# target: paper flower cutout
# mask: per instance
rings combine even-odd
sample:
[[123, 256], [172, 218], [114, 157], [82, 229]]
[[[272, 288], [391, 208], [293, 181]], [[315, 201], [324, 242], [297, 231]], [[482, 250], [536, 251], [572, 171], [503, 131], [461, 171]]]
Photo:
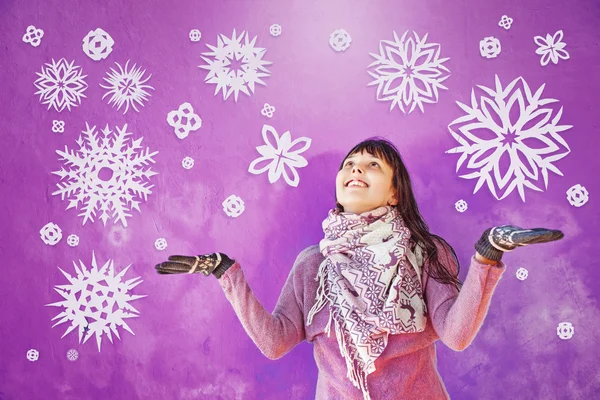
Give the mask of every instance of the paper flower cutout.
[[566, 60], [570, 58], [569, 53], [564, 48], [566, 47], [566, 43], [562, 42], [563, 36], [563, 31], [559, 30], [552, 36], [548, 33], [545, 38], [541, 36], [534, 37], [534, 42], [538, 45], [538, 49], [536, 49], [536, 54], [541, 55], [540, 64], [545, 67], [551, 60], [556, 65], [560, 59]]
[[268, 125], [264, 125], [262, 129], [262, 135], [265, 145], [256, 147], [257, 151], [263, 156], [254, 160], [249, 167], [249, 172], [253, 174], [260, 174], [268, 171], [268, 178], [270, 183], [275, 183], [282, 175], [289, 186], [297, 187], [300, 179], [296, 168], [302, 168], [309, 164], [306, 159], [300, 155], [310, 147], [311, 139], [304, 137], [291, 141], [290, 131], [286, 131], [283, 135], [279, 136], [274, 128]]

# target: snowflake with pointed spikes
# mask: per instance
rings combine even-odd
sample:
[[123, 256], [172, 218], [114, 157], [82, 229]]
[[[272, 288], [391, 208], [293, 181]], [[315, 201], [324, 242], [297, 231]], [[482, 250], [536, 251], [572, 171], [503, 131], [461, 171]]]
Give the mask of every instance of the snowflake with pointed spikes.
[[72, 107], [80, 106], [82, 98], [86, 97], [84, 93], [88, 86], [84, 79], [88, 76], [82, 74], [82, 69], [78, 66], [74, 66], [74, 60], [70, 64], [63, 58], [56, 63], [53, 58], [51, 63], [46, 63], [41, 73], [35, 72], [39, 77], [34, 83], [38, 90], [34, 95], [40, 95], [40, 100], [42, 104], [47, 104], [49, 109], [53, 107], [56, 111], [60, 112], [67, 108], [70, 112]]
[[123, 68], [119, 63], [115, 63], [119, 70], [111, 69], [112, 73], [107, 73], [107, 77], [102, 78], [109, 84], [105, 85], [100, 84], [101, 87], [109, 90], [101, 97], [103, 99], [110, 94], [109, 105], [116, 106], [118, 111], [125, 104], [124, 115], [129, 109], [130, 104], [135, 111], [139, 112], [136, 103], [144, 107], [144, 102], [147, 102], [150, 95], [147, 89], [155, 90], [152, 86], [146, 84], [151, 77], [151, 73], [148, 77], [142, 77], [147, 72], [134, 64], [130, 70], [128, 66], [129, 59]]
[[390, 112], [396, 104], [401, 111], [410, 113], [418, 106], [423, 113], [423, 103], [438, 103], [438, 89], [448, 90], [442, 83], [449, 77], [450, 71], [442, 64], [450, 58], [440, 58], [440, 43], [427, 43], [428, 34], [420, 38], [415, 32], [408, 37], [408, 30], [399, 38], [394, 30], [394, 40], [381, 40], [379, 46], [379, 54], [370, 53], [376, 60], [367, 67], [373, 69], [367, 71], [375, 80], [369, 83], [368, 86], [377, 85], [377, 101], [391, 101]]
[[255, 47], [256, 35], [250, 42], [248, 32], [244, 31], [237, 37], [235, 28], [231, 39], [222, 34], [217, 36], [217, 46], [206, 45], [213, 51], [202, 53], [203, 59], [208, 65], [200, 65], [199, 68], [208, 70], [205, 83], [216, 84], [215, 97], [222, 90], [224, 100], [228, 99], [233, 92], [236, 103], [240, 91], [250, 96], [250, 92], [254, 93], [255, 84], [266, 85], [261, 78], [270, 76], [270, 72], [265, 66], [273, 63], [262, 59], [267, 49]]
[[125, 320], [131, 318], [139, 317], [139, 311], [129, 304], [133, 301], [147, 296], [145, 295], [134, 295], [129, 292], [143, 281], [138, 277], [122, 282], [123, 277], [131, 265], [126, 267], [115, 276], [114, 263], [110, 259], [99, 269], [93, 252], [91, 267], [89, 271], [80, 259], [80, 267], [73, 261], [76, 277], [72, 276], [60, 268], [59, 269], [69, 282], [69, 284], [55, 285], [55, 291], [59, 293], [64, 300], [46, 305], [48, 306], [63, 307], [62, 311], [52, 319], [52, 321], [59, 319], [52, 327], [68, 322], [70, 323], [62, 338], [77, 328], [80, 343], [84, 343], [94, 335], [100, 352], [102, 337], [106, 336], [113, 344], [112, 333], [120, 340], [118, 326], [135, 335]]
[[61, 180], [57, 183], [58, 189], [51, 195], [61, 195], [62, 200], [66, 197], [70, 200], [66, 210], [73, 208], [77, 209], [80, 202], [83, 206], [80, 214], [83, 218], [83, 225], [90, 219], [93, 223], [98, 209], [100, 213], [100, 218], [105, 226], [108, 219], [113, 217], [115, 223], [120, 221], [125, 228], [127, 224], [126, 217], [131, 217], [130, 211], [134, 209], [140, 211], [139, 205], [142, 200], [146, 201], [153, 185], [149, 185], [148, 180], [157, 173], [148, 168], [144, 169], [150, 163], [154, 163], [153, 157], [158, 151], [152, 152], [147, 148], [143, 149], [141, 145], [143, 138], [130, 140], [126, 124], [121, 128], [116, 127], [116, 133], [109, 129], [108, 125], [99, 133], [94, 126], [90, 127], [86, 122], [86, 128], [78, 138], [77, 143], [80, 147], [79, 151], [69, 150], [66, 146], [64, 151], [56, 150], [66, 166], [70, 166], [69, 170], [52, 171], [53, 174], [60, 176]]
[[460, 145], [445, 152], [462, 154], [457, 162], [456, 173], [466, 163], [466, 169], [476, 171], [459, 176], [465, 179], [478, 179], [473, 193], [476, 193], [486, 182], [490, 191], [497, 200], [503, 200], [517, 187], [521, 200], [525, 201], [524, 187], [539, 191], [544, 191], [535, 184], [542, 177], [547, 190], [549, 171], [562, 176], [561, 172], [553, 163], [565, 157], [570, 151], [568, 144], [559, 134], [573, 126], [559, 124], [563, 108], [549, 106], [559, 100], [548, 98], [542, 98], [543, 84], [534, 94], [522, 77], [517, 78], [503, 88], [500, 79], [495, 75], [495, 89], [478, 85], [482, 92], [477, 97], [474, 88], [471, 93], [471, 106], [456, 101], [465, 114], [451, 122], [448, 128], [453, 137]]

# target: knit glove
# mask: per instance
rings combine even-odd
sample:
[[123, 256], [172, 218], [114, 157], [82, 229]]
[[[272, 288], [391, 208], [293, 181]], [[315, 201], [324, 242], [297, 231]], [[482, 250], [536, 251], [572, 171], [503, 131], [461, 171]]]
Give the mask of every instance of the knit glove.
[[481, 237], [475, 244], [475, 250], [482, 256], [491, 260], [500, 261], [504, 252], [509, 252], [520, 246], [524, 246], [532, 244], [549, 242], [562, 239], [565, 235], [559, 230], [552, 230], [543, 228], [525, 229], [510, 225], [502, 225], [504, 226], [493, 227], [485, 230]]
[[160, 274], [179, 274], [186, 273], [188, 274], [201, 273], [207, 276], [214, 274], [218, 279], [236, 262], [223, 253], [211, 253], [211, 254], [192, 256], [185, 256], [175, 255], [169, 256], [168, 261], [160, 263], [155, 266], [156, 271]]

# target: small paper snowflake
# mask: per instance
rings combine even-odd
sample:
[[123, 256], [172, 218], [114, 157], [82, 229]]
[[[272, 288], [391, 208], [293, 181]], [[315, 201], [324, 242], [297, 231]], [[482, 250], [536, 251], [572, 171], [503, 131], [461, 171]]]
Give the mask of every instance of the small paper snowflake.
[[589, 199], [589, 193], [585, 187], [579, 184], [577, 184], [568, 189], [567, 194], [567, 198], [570, 204], [575, 207], [580, 207], [587, 203]]
[[202, 120], [194, 111], [193, 107], [188, 101], [179, 106], [177, 110], [170, 111], [167, 116], [167, 121], [174, 129], [176, 136], [180, 139], [186, 138], [190, 133], [199, 129], [202, 125]]
[[243, 200], [239, 197], [235, 195], [231, 195], [222, 203], [223, 209], [226, 214], [231, 217], [235, 218], [239, 216], [244, 212], [245, 208]]
[[102, 78], [109, 84], [105, 85], [100, 84], [101, 87], [109, 90], [101, 97], [103, 99], [110, 94], [109, 105], [116, 106], [118, 111], [124, 103], [125, 105], [124, 115], [129, 110], [130, 104], [136, 112], [139, 112], [136, 103], [143, 106], [150, 96], [148, 89], [155, 90], [152, 86], [146, 84], [152, 75], [145, 77], [142, 76], [147, 72], [134, 64], [130, 70], [128, 66], [129, 59], [123, 68], [119, 63], [115, 63], [119, 70], [111, 69], [112, 73], [107, 73], [107, 77]]
[[262, 110], [261, 109], [261, 114], [269, 118], [272, 118], [276, 109], [275, 108], [275, 107], [270, 105], [267, 103], [265, 103]]
[[27, 352], [26, 356], [28, 360], [34, 362], [38, 360], [39, 358], [39, 352], [35, 349], [31, 349]]
[[73, 349], [71, 349], [67, 351], [67, 355], [66, 356], [69, 361], [75, 361], [79, 358], [79, 354], [77, 350]]
[[64, 133], [65, 122], [63, 121], [57, 120], [53, 120], [52, 129], [53, 132], [56, 133]]
[[47, 223], [40, 231], [40, 235], [42, 240], [45, 244], [53, 246], [57, 244], [62, 238], [62, 232], [61, 228], [57, 225], [51, 222]]
[[86, 55], [95, 61], [106, 59], [113, 49], [114, 41], [110, 35], [101, 28], [98, 28], [89, 32], [83, 40], [83, 50]]
[[461, 213], [466, 211], [468, 207], [467, 203], [463, 199], [459, 200], [455, 203], [455, 209]]
[[33, 47], [37, 47], [40, 45], [42, 37], [44, 36], [44, 31], [41, 29], [39, 29], [32, 25], [30, 25], [29, 27], [28, 25], [26, 32], [23, 36], [22, 38], [23, 42], [31, 44]]

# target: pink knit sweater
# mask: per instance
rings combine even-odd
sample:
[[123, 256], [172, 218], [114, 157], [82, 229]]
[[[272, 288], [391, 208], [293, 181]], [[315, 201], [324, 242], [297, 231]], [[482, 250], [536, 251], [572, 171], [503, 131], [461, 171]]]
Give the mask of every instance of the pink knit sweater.
[[[447, 346], [456, 351], [462, 351], [473, 341], [485, 318], [493, 292], [506, 268], [502, 261], [495, 266], [478, 263], [473, 255], [469, 269], [460, 293], [453, 286], [439, 283], [423, 272], [422, 279], [428, 312], [427, 325], [423, 332], [390, 335], [387, 347], [375, 362], [376, 370], [367, 376], [367, 386], [372, 400], [403, 399], [450, 399], [449, 395], [437, 370], [435, 342], [439, 339]], [[300, 253], [285, 283], [273, 312], [269, 313], [256, 298], [246, 280], [241, 267], [237, 262], [224, 273], [219, 282], [227, 298], [249, 336], [265, 356], [274, 360], [283, 356], [304, 340], [314, 343], [314, 355], [318, 370], [316, 400], [363, 400], [362, 391], [354, 386], [347, 377], [346, 363], [340, 353], [334, 329], [329, 338], [325, 332], [329, 314], [328, 306], [316, 315], [311, 325], [306, 326], [306, 318], [315, 301], [318, 283], [315, 279], [318, 268], [324, 258], [316, 245], [307, 248]], [[456, 265], [449, 249], [438, 245], [439, 254], [443, 263], [456, 271]]]

